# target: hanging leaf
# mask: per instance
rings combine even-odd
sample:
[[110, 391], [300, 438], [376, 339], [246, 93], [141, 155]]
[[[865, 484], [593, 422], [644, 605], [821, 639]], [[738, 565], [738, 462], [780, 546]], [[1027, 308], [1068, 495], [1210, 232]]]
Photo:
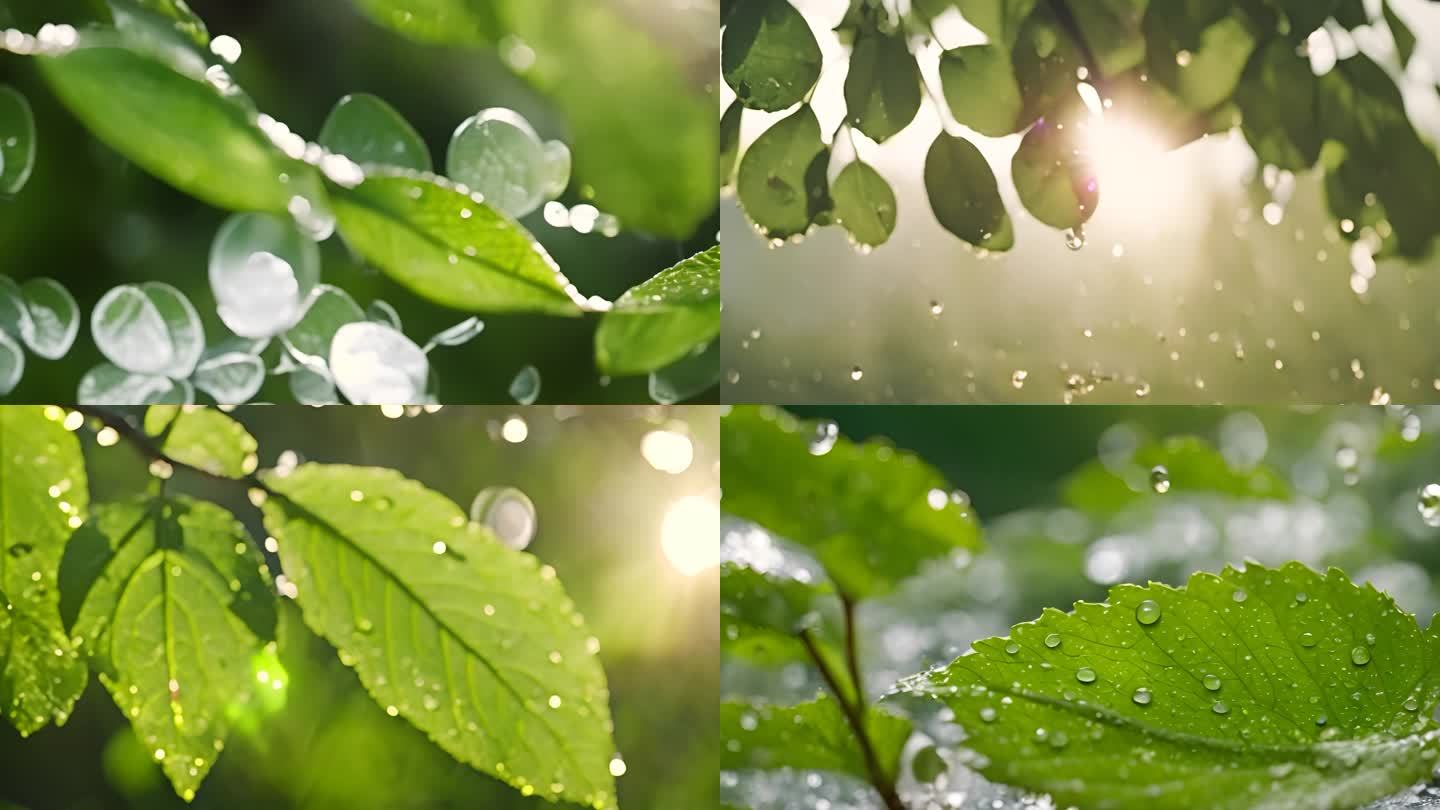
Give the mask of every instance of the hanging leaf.
[[88, 673], [61, 622], [57, 573], [65, 544], [87, 509], [88, 493], [86, 473], [77, 438], [60, 424], [65, 413], [58, 407], [0, 406], [0, 592], [8, 609], [0, 611], [0, 647], [7, 651], [0, 661], [0, 713], [25, 737], [53, 722], [63, 726], [84, 688]]
[[825, 175], [829, 159], [829, 150], [822, 141], [818, 119], [807, 104], [775, 124], [752, 143], [741, 160], [737, 183], [739, 201], [748, 216], [769, 239], [778, 240], [802, 234], [831, 206]]
[[1058, 117], [1044, 118], [1034, 124], [1024, 137], [1012, 160], [1012, 177], [1021, 202], [1036, 219], [1052, 227], [1065, 229], [1078, 227], [1092, 217], [1099, 201], [1098, 178], [1083, 157], [1079, 143], [1085, 123], [1078, 117], [1064, 119]]
[[744, 110], [744, 106], [735, 101], [726, 110], [720, 120], [720, 184], [723, 189], [733, 184], [739, 156], [741, 125]]
[[145, 433], [158, 438], [161, 450], [175, 460], [198, 468], [215, 475], [238, 479], [253, 473], [257, 464], [257, 442], [242, 425], [218, 409], [159, 405], [147, 409], [144, 422]]
[[685, 260], [626, 292], [616, 301], [612, 310], [605, 315], [596, 333], [596, 362], [602, 373], [621, 376], [649, 373], [682, 359], [715, 339], [720, 329], [720, 249], [719, 245]]
[[392, 715], [404, 716], [454, 757], [527, 793], [611, 810], [617, 806], [609, 764], [614, 751], [605, 678], [596, 656], [597, 647], [551, 570], [530, 555], [511, 550], [461, 512], [453, 502], [390, 470], [306, 464], [288, 475], [267, 472], [263, 478], [277, 493], [264, 504], [265, 526], [279, 543], [281, 561], [298, 591], [297, 599], [308, 626], [337, 646], [374, 699]]
[[892, 590], [902, 580], [917, 573], [926, 562], [979, 546], [978, 527], [968, 507], [951, 501], [949, 485], [940, 474], [913, 454], [874, 442], [859, 444], [829, 435], [825, 423], [803, 422], [778, 409], [737, 406], [721, 420], [723, 505], [727, 513], [754, 522], [813, 553], [841, 593], [854, 597], [878, 596]]
[[877, 142], [882, 142], [906, 128], [918, 113], [921, 97], [921, 76], [915, 60], [910, 51], [903, 35], [887, 34], [871, 29], [862, 32], [854, 46], [844, 87], [844, 96], [847, 107], [847, 122]]
[[1023, 126], [1019, 123], [1023, 103], [1012, 66], [1009, 52], [994, 45], [972, 45], [946, 51], [940, 59], [939, 72], [943, 93], [952, 115], [958, 122], [984, 135], [999, 136], [1015, 132]]
[[316, 141], [334, 153], [342, 154], [359, 164], [383, 164], [425, 172], [432, 170], [431, 156], [423, 139], [403, 116], [384, 100], [376, 96], [362, 93], [344, 96], [330, 112]]
[[1317, 107], [1319, 85], [1307, 58], [1296, 53], [1293, 45], [1281, 40], [1274, 40], [1252, 59], [1236, 90], [1235, 100], [1242, 112], [1242, 127], [1247, 140], [1261, 162], [1296, 171], [1312, 167], [1318, 159], [1323, 139]]
[[999, 194], [996, 179], [989, 165], [976, 147], [966, 139], [941, 132], [931, 146], [926, 157], [924, 176], [927, 194], [933, 214], [943, 228], [970, 244], [990, 250], [1005, 251], [1014, 246], [1013, 227]]
[[185, 497], [104, 504], [68, 545], [61, 570], [69, 621], [112, 697], [131, 722], [146, 751], [151, 752], [182, 799], [191, 801], [228, 737], [228, 710], [247, 699], [254, 686], [250, 663], [263, 641], [275, 638], [276, 606], [265, 565], [242, 525], [226, 509]]
[[257, 127], [255, 114], [240, 95], [227, 95], [204, 80], [205, 60], [188, 47], [102, 30], [87, 30], [80, 35], [80, 47], [64, 55], [42, 58], [38, 64], [59, 98], [96, 136], [153, 175], [200, 200], [224, 209], [286, 212], [288, 203], [307, 178], [313, 183], [313, 169], [288, 157]]
[[[773, 769], [786, 768], [843, 773], [868, 782], [871, 777], [858, 743], [840, 708], [829, 695], [822, 695], [815, 700], [793, 706], [754, 705], [735, 701], [722, 702], [720, 709], [721, 738], [725, 741], [721, 761], [721, 770]], [[882, 774], [892, 785], [898, 770], [902, 750], [911, 733], [911, 721], [876, 707], [869, 707], [865, 725]]]
[[783, 110], [802, 101], [818, 80], [822, 65], [822, 52], [805, 18], [786, 0], [749, 0], [736, 8], [725, 20], [725, 30], [722, 36], [721, 67], [725, 81], [734, 90], [740, 103], [749, 108], [767, 111]]
[[1009, 637], [984, 639], [951, 664], [901, 682], [900, 692], [930, 696], [946, 704], [966, 731], [965, 745], [984, 757], [980, 770], [990, 779], [1053, 795], [1057, 804], [1116, 808], [1193, 807], [1355, 807], [1428, 778], [1434, 763], [1440, 684], [1432, 664], [1440, 653], [1440, 637], [1371, 586], [1357, 587], [1335, 568], [1323, 575], [1292, 562], [1276, 570], [1257, 565], [1193, 575], [1184, 587], [1119, 585], [1104, 604], [1077, 603], [1072, 614], [1049, 609], [1035, 621], [1014, 626]]
[[[1168, 89], [1192, 110], [1207, 110], [1224, 102], [1234, 91], [1257, 44], [1256, 25], [1240, 8], [1226, 14], [1227, 4], [1198, 4], [1155, 2], [1145, 18], [1147, 49], [1147, 64], [1150, 77]], [[1224, 15], [1217, 17], [1216, 8]]]
[[471, 312], [541, 312], [554, 315], [578, 315], [582, 299], [541, 245], [522, 226], [488, 206], [460, 192], [441, 179], [384, 169], [372, 172], [354, 189], [334, 188], [331, 199], [345, 243], [399, 283], [433, 302]]
[[885, 243], [893, 233], [897, 217], [897, 205], [894, 193], [889, 184], [874, 168], [858, 159], [842, 169], [831, 188], [836, 223], [845, 228], [856, 244], [873, 247]]

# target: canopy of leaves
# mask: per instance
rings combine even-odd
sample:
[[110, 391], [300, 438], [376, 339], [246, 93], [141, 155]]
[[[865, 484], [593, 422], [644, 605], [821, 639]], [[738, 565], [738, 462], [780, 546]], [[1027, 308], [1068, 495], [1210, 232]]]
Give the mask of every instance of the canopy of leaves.
[[[721, 703], [720, 730], [724, 743], [721, 770], [767, 769], [788, 768], [837, 772], [868, 781], [870, 775], [855, 736], [834, 699], [825, 694], [812, 701], [794, 706], [757, 705], [733, 701]], [[901, 752], [911, 732], [911, 721], [872, 706], [867, 712], [866, 727], [880, 767], [886, 779], [892, 782], [898, 772]]]
[[604, 317], [596, 336], [596, 360], [602, 373], [616, 375], [649, 373], [678, 361], [714, 340], [720, 329], [720, 278], [721, 254], [719, 245], [685, 260], [626, 292]]
[[298, 590], [297, 600], [308, 625], [336, 646], [372, 696], [389, 714], [404, 716], [451, 755], [527, 793], [577, 802], [602, 810], [617, 806], [608, 764], [614, 751], [605, 677], [596, 656], [597, 647], [551, 569], [527, 554], [507, 548], [479, 525], [471, 523], [453, 502], [390, 470], [306, 464], [287, 475], [269, 473], [264, 480], [277, 492], [264, 503], [265, 525], [279, 543], [282, 564]]
[[738, 406], [722, 419], [722, 485], [726, 512], [754, 522], [813, 553], [841, 593], [853, 598], [882, 595], [930, 561], [979, 546], [979, 528], [967, 505], [952, 500], [945, 477], [916, 456], [880, 442], [857, 443], [832, 435], [833, 423], [803, 422], [782, 411], [766, 407]]
[[970, 748], [987, 758], [981, 770], [993, 779], [1052, 794], [1060, 803], [1121, 808], [1200, 805], [1219, 808], [1352, 807], [1410, 785], [1431, 773], [1437, 725], [1430, 718], [1440, 701], [1440, 679], [1434, 675], [1440, 640], [1372, 586], [1357, 587], [1335, 568], [1322, 575], [1293, 562], [1275, 570], [1256, 565], [1194, 575], [1184, 587], [1120, 585], [1104, 604], [1077, 603], [1072, 614], [1048, 609], [1038, 620], [1013, 627], [1010, 637], [984, 639], [949, 665], [902, 682], [900, 692], [932, 696], [953, 709]]
[[56, 573], [66, 541], [88, 506], [88, 483], [78, 440], [60, 424], [61, 409], [32, 406], [0, 407], [0, 600], [7, 609], [0, 611], [0, 647], [6, 651], [0, 659], [0, 712], [23, 735], [28, 735], [53, 722], [63, 725], [85, 685], [87, 669], [61, 623]]
[[267, 568], [242, 525], [222, 507], [184, 498], [145, 500], [105, 504], [69, 542], [60, 571], [66, 618], [116, 703], [130, 720], [147, 751], [151, 751], [182, 799], [191, 800], [225, 743], [229, 728], [228, 713], [249, 698], [255, 686], [250, 665], [262, 642], [275, 638], [276, 608]]

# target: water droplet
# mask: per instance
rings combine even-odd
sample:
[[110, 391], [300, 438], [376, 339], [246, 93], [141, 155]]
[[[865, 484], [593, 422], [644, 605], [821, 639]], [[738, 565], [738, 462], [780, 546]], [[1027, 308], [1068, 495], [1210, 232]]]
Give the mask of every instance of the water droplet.
[[1229, 708], [1223, 701], [1217, 701], [1212, 704], [1212, 711], [1218, 715], [1225, 715], [1229, 713]]
[[1417, 507], [1422, 520], [1431, 527], [1440, 527], [1440, 483], [1428, 483], [1419, 490]]
[[1402, 705], [1405, 710], [1411, 712], [1417, 711], [1419, 706], [1418, 702], [1414, 696], [1406, 699]]
[[1295, 601], [1300, 604], [1305, 604], [1308, 600], [1308, 594], [1302, 591], [1303, 592], [1297, 592], [1295, 596]]
[[1064, 234], [1066, 247], [1073, 251], [1077, 251], [1083, 248], [1086, 243], [1086, 238], [1083, 226], [1077, 226], [1065, 230]]
[[1238, 589], [1232, 593], [1232, 600], [1237, 603], [1242, 603], [1246, 601], [1249, 595], [1243, 590], [1238, 590]]
[[1352, 662], [1357, 666], [1363, 666], [1369, 663], [1371, 659], [1371, 655], [1368, 648], [1364, 646], [1356, 646], [1351, 651], [1350, 657]]
[[863, 377], [864, 373], [862, 368], [858, 365], [853, 367], [850, 373], [850, 379], [853, 381], [860, 381]]
[[524, 216], [563, 192], [569, 181], [571, 162], [569, 149], [562, 143], [555, 141], [543, 143], [528, 121], [516, 111], [503, 108], [489, 108], [462, 122], [452, 137], [447, 157], [447, 173], [454, 180], [479, 192], [489, 204], [515, 217]]
[[1044, 640], [1045, 646], [1052, 649], [1057, 648], [1061, 645], [1062, 639], [1058, 634], [1048, 634]]
[[994, 721], [997, 717], [997, 712], [993, 707], [985, 706], [980, 709], [979, 714], [981, 720], [988, 723]]
[[1083, 667], [1077, 670], [1075, 677], [1079, 682], [1088, 684], [1094, 682], [1097, 676], [1093, 669], [1088, 667]]
[[814, 433], [809, 442], [808, 448], [811, 455], [816, 456], [823, 456], [833, 448], [839, 437], [838, 425], [834, 421], [825, 420], [816, 424]]
[[353, 405], [419, 404], [425, 399], [429, 380], [429, 363], [424, 351], [401, 333], [385, 325], [364, 321], [345, 324], [336, 331], [330, 347], [329, 366], [335, 385]]
[[1135, 613], [1137, 621], [1143, 625], [1152, 625], [1159, 621], [1162, 613], [1162, 608], [1153, 600], [1147, 599], [1142, 601], [1137, 605]]
[[519, 371], [509, 386], [509, 395], [520, 405], [531, 405], [539, 398], [541, 387], [541, 379], [540, 372], [532, 365], [527, 365]]
[[1012, 655], [1017, 654], [1021, 648], [1015, 641], [1009, 641], [1005, 646], [1005, 652]]
[[293, 327], [303, 315], [305, 305], [320, 276], [320, 260], [317, 246], [290, 221], [266, 214], [248, 213], [231, 217], [221, 228], [212, 245], [209, 262], [209, 279], [221, 319], [235, 334], [249, 338], [270, 338]]
[[1017, 390], [1022, 389], [1028, 376], [1028, 372], [1025, 370], [1015, 370], [1012, 375], [1011, 380], [1012, 386]]
[[1168, 492], [1171, 487], [1171, 483], [1168, 470], [1164, 465], [1157, 465], [1151, 470], [1149, 478], [1151, 487], [1157, 494], [1163, 494]]
[[1132, 696], [1132, 701], [1138, 705], [1144, 706], [1150, 704], [1152, 700], [1152, 693], [1148, 688], [1140, 687], [1135, 690]]
[[1300, 644], [1304, 647], [1310, 648], [1316, 646], [1316, 640], [1313, 634], [1309, 632], [1305, 632], [1300, 635], [1299, 640]]
[[513, 487], [498, 486], [484, 488], [472, 502], [470, 513], [471, 520], [487, 527], [505, 545], [516, 550], [522, 550], [530, 544], [537, 529], [537, 517], [534, 505], [525, 493]]
[[1205, 688], [1210, 691], [1217, 691], [1222, 687], [1222, 682], [1220, 678], [1213, 674], [1207, 674], [1202, 678], [1202, 683]]

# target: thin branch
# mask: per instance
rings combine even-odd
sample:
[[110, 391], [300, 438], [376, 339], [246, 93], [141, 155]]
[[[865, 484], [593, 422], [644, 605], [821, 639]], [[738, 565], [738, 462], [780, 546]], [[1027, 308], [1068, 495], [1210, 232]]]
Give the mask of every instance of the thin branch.
[[[847, 699], [839, 684], [839, 679], [821, 654], [809, 628], [799, 633], [800, 639], [840, 707], [859, 745], [872, 786], [879, 794], [888, 810], [907, 810], [896, 792], [894, 781], [887, 777], [880, 765], [864, 721], [863, 683], [859, 679], [858, 670], [852, 670], [856, 699], [854, 703]], [[847, 653], [853, 660], [853, 624], [850, 620], [850, 612], [847, 607], [846, 618]]]
[[130, 421], [124, 414], [95, 406], [71, 405], [65, 406], [101, 423], [112, 429], [150, 461], [161, 461], [176, 469], [182, 469], [207, 479], [231, 484], [242, 483], [249, 487], [261, 490], [268, 495], [277, 494], [252, 473], [239, 478], [233, 478], [215, 473], [176, 459], [166, 453], [154, 439]]

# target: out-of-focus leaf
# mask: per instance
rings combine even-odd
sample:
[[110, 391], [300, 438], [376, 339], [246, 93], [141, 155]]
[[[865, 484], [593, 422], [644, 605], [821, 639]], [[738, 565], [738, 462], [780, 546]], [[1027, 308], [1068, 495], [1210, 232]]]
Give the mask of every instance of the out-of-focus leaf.
[[1231, 468], [1221, 453], [1198, 437], [1183, 436], [1169, 438], [1163, 442], [1146, 444], [1137, 449], [1125, 468], [1129, 474], [1117, 473], [1099, 460], [1091, 461], [1070, 476], [1063, 485], [1064, 500], [1073, 507], [1092, 514], [1112, 514], [1143, 498], [1174, 497], [1178, 495], [1211, 494], [1267, 499], [1285, 499], [1289, 497], [1289, 488], [1281, 476], [1267, 467], [1261, 466], [1243, 470]]
[[634, 375], [655, 371], [679, 360], [715, 339], [720, 330], [720, 249], [718, 245], [681, 262], [628, 291], [616, 301], [612, 310], [605, 315], [596, 333], [596, 361], [602, 373], [613, 375]]
[[831, 188], [836, 223], [844, 227], [856, 244], [873, 247], [885, 243], [894, 231], [897, 215], [897, 202], [889, 183], [873, 167], [857, 159], [841, 170]]
[[160, 447], [165, 454], [178, 461], [220, 476], [239, 479], [255, 471], [257, 442], [242, 425], [218, 409], [156, 405], [147, 410], [144, 423], [145, 432], [160, 439]]
[[960, 123], [984, 135], [1001, 136], [1018, 130], [1023, 103], [1009, 52], [996, 45], [970, 45], [946, 51], [940, 59], [939, 72], [943, 94], [953, 117]]
[[848, 123], [879, 143], [902, 131], [913, 120], [919, 109], [921, 92], [921, 78], [915, 58], [911, 55], [904, 36], [871, 31], [862, 32], [853, 49], [844, 88]]
[[1235, 99], [1243, 114], [1242, 127], [1248, 141], [1261, 162], [1296, 171], [1311, 167], [1318, 160], [1323, 137], [1319, 124], [1317, 107], [1318, 83], [1307, 58], [1297, 54], [1293, 45], [1283, 40], [1274, 40], [1252, 59], [1236, 90]]
[[57, 407], [0, 406], [0, 593], [8, 609], [0, 610], [0, 640], [6, 653], [0, 661], [0, 713], [25, 737], [52, 722], [63, 725], [84, 688], [88, 673], [60, 619], [57, 572], [66, 542], [88, 506], [88, 484], [78, 438], [60, 424], [64, 413]]
[[316, 141], [331, 151], [343, 155], [360, 164], [383, 164], [425, 172], [432, 170], [431, 157], [425, 142], [412, 126], [389, 104], [377, 96], [362, 93], [344, 96], [331, 111]]
[[976, 147], [966, 139], [942, 132], [935, 140], [927, 153], [924, 172], [925, 186], [933, 214], [941, 226], [963, 240], [973, 245], [995, 251], [1005, 251], [1014, 246], [1014, 236], [1012, 224], [999, 193], [996, 179], [989, 165]]
[[1110, 76], [1140, 66], [1145, 60], [1146, 44], [1141, 25], [1151, 0], [1093, 0], [1089, 2], [1070, 3], [1068, 7], [1080, 32], [1097, 63], [1091, 68], [1098, 69], [1103, 76]]
[[71, 630], [81, 640], [103, 683], [182, 798], [189, 802], [212, 766], [228, 735], [227, 712], [254, 689], [250, 661], [264, 639], [274, 639], [275, 599], [263, 561], [243, 527], [228, 511], [209, 503], [183, 499], [105, 504], [68, 545], [61, 571], [68, 604], [79, 601]]
[[820, 127], [814, 111], [807, 105], [775, 124], [752, 143], [741, 160], [737, 182], [738, 198], [747, 215], [769, 239], [784, 239], [805, 233], [821, 214], [829, 210], [831, 205], [826, 177], [829, 151], [821, 139]]
[[346, 243], [400, 284], [437, 303], [470, 312], [541, 312], [556, 315], [577, 315], [582, 300], [543, 247], [522, 226], [487, 205], [460, 192], [442, 179], [394, 170], [373, 171], [354, 189], [335, 188], [331, 196], [339, 226]]
[[651, 372], [648, 381], [648, 392], [652, 400], [661, 404], [670, 405], [694, 399], [719, 384], [720, 378], [721, 349], [718, 338], [706, 346], [694, 350], [683, 358], [665, 367]]
[[1194, 110], [1207, 110], [1226, 101], [1234, 91], [1258, 42], [1253, 23], [1239, 7], [1215, 19], [1215, 7], [1229, 4], [1155, 2], [1145, 18], [1147, 64], [1151, 78], [1166, 87], [1187, 106]]
[[722, 40], [721, 67], [724, 78], [744, 106], [765, 111], [783, 110], [801, 101], [819, 79], [822, 65], [822, 52], [805, 18], [786, 0], [749, 0], [736, 8], [727, 18]]
[[1061, 106], [1071, 104], [1075, 100], [1077, 70], [1085, 66], [1083, 53], [1069, 32], [1059, 22], [1050, 6], [1046, 5], [1035, 10], [1025, 21], [1015, 42], [1012, 58], [1015, 78], [1023, 101], [1022, 113], [1015, 126], [1021, 128]]
[[225, 209], [284, 212], [304, 177], [313, 177], [313, 169], [283, 154], [258, 127], [254, 113], [239, 95], [227, 95], [204, 79], [205, 61], [183, 43], [161, 45], [108, 30], [83, 31], [78, 48], [62, 55], [42, 58], [38, 64], [59, 98], [98, 137], [154, 176], [203, 201]]
[[494, 39], [501, 28], [497, 15], [497, 4], [492, 2], [475, 2], [471, 0], [354, 0], [358, 8], [376, 22], [413, 39], [433, 43], [462, 45], [485, 43]]
[[209, 33], [202, 19], [194, 13], [184, 0], [109, 0], [112, 12], [116, 17], [118, 26], [122, 23], [122, 15], [131, 8], [139, 8], [162, 16], [174, 26], [175, 30], [202, 48], [207, 46], [210, 41]]
[[610, 810], [617, 806], [609, 765], [613, 752], [605, 676], [583, 622], [551, 570], [532, 556], [506, 547], [485, 529], [469, 521], [453, 502], [390, 470], [306, 464], [287, 475], [267, 473], [264, 480], [277, 492], [264, 505], [265, 525], [279, 543], [281, 560], [298, 591], [298, 602], [308, 625], [340, 649], [376, 702], [413, 723], [452, 756], [525, 792]]
[[[871, 777], [856, 739], [840, 708], [829, 695], [821, 695], [816, 700], [793, 706], [755, 705], [729, 700], [721, 705], [722, 770], [767, 769], [789, 768], [843, 773], [868, 782]], [[868, 709], [865, 724], [879, 765], [886, 779], [892, 782], [898, 772], [901, 752], [912, 730], [909, 720], [872, 706]]]
[[1022, 27], [1035, 8], [1037, 0], [944, 0], [957, 8], [964, 18], [987, 35], [992, 42], [997, 43], [1008, 49], [1014, 45]]
[[983, 639], [949, 665], [902, 681], [900, 691], [930, 696], [950, 706], [966, 733], [965, 745], [986, 758], [979, 770], [994, 780], [1052, 794], [1059, 804], [1118, 808], [1190, 807], [1239, 808], [1311, 806], [1354, 807], [1427, 778], [1433, 765], [1440, 686], [1433, 664], [1440, 652], [1440, 638], [1369, 585], [1356, 587], [1336, 568], [1323, 575], [1292, 562], [1276, 570], [1249, 564], [1244, 570], [1194, 574], [1185, 587], [1119, 585], [1104, 604], [1076, 603], [1073, 614], [1048, 609], [1037, 620], [1014, 626], [1009, 637]]
[[859, 444], [829, 434], [829, 423], [803, 422], [776, 408], [736, 407], [721, 420], [723, 505], [727, 513], [756, 523], [813, 553], [840, 592], [854, 598], [883, 595], [928, 562], [980, 546], [978, 524], [966, 505], [952, 501], [947, 480], [917, 456], [877, 442]]

